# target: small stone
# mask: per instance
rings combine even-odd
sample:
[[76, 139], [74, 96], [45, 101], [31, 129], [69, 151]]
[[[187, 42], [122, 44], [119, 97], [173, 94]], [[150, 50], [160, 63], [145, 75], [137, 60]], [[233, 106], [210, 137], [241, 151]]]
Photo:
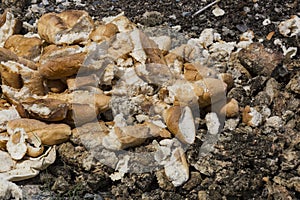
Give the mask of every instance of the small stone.
[[174, 14], [172, 15], [170, 15], [169, 18], [175, 20], [176, 20], [176, 15]]
[[46, 5], [44, 6], [49, 5], [49, 1], [47, 0], [42, 0], [43, 5]]
[[281, 62], [283, 58], [281, 54], [265, 48], [264, 47], [261, 43], [251, 43], [246, 49], [242, 49], [238, 54], [238, 58], [243, 66], [251, 73], [255, 75], [259, 75], [270, 76], [274, 70]]
[[205, 48], [212, 44], [214, 39], [213, 35], [214, 35], [215, 30], [211, 28], [207, 28], [203, 30], [200, 35], [199, 40], [200, 44]]
[[252, 42], [252, 40], [253, 40], [255, 36], [253, 31], [251, 30], [249, 30], [245, 32], [240, 35], [240, 41], [247, 41]]
[[266, 120], [265, 126], [266, 124], [266, 126], [278, 129], [282, 127], [284, 124], [282, 119], [278, 116], [273, 116], [271, 117], [267, 119]]
[[208, 131], [210, 134], [215, 135], [219, 133], [220, 123], [220, 122], [216, 113], [208, 113], [205, 117], [207, 127]]
[[231, 131], [235, 129], [237, 126], [239, 122], [239, 119], [228, 119], [227, 121], [226, 119], [224, 126], [224, 130], [228, 130], [227, 129]]
[[289, 19], [280, 23], [278, 27], [279, 28], [279, 32], [286, 37], [290, 37], [299, 35], [300, 33], [300, 18], [298, 16], [294, 15]]
[[300, 73], [298, 72], [295, 76], [291, 78], [291, 79], [287, 85], [286, 87], [291, 91], [297, 94], [300, 94]]
[[239, 112], [239, 108], [238, 101], [233, 98], [229, 99], [228, 98], [226, 105], [225, 104], [221, 110], [221, 113], [227, 115], [225, 116], [229, 118], [238, 116]]
[[172, 183], [176, 188], [186, 182], [189, 178], [189, 168], [186, 160], [185, 155], [182, 149], [180, 148], [176, 148], [172, 153], [169, 162], [166, 163], [164, 167], [165, 171], [165, 173], [168, 178]]
[[207, 192], [205, 191], [199, 191], [198, 194], [198, 200], [207, 200]]
[[241, 32], [246, 32], [248, 29], [247, 25], [243, 24], [240, 24], [236, 25], [236, 28]]
[[183, 17], [187, 17], [191, 15], [191, 12], [182, 12], [182, 15]]
[[268, 18], [264, 20], [262, 24], [265, 26], [266, 26], [270, 24], [271, 24], [271, 20]]
[[262, 120], [262, 116], [256, 109], [249, 106], [246, 106], [244, 109], [243, 113], [243, 117], [242, 117], [243, 122], [250, 126], [255, 127], [256, 127], [261, 124]]
[[219, 7], [218, 6], [211, 12], [215, 15], [214, 16], [218, 17], [219, 16], [223, 16], [225, 13], [225, 11]]

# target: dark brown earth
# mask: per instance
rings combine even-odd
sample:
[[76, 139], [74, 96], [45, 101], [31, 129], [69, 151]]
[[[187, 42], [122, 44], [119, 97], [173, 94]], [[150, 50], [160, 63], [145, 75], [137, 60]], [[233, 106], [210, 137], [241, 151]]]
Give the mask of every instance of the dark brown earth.
[[[47, 12], [68, 9], [84, 9], [97, 18], [116, 15], [123, 11], [128, 18], [145, 26], [157, 26], [161, 25], [172, 26], [180, 25], [182, 33], [192, 37], [198, 37], [204, 28], [214, 28], [221, 36], [224, 41], [238, 41], [240, 34], [251, 29], [255, 35], [255, 40], [264, 39], [263, 45], [279, 52], [280, 48], [273, 43], [275, 39], [282, 39], [284, 44], [289, 47], [298, 47], [298, 54], [290, 61], [292, 69], [283, 75], [274, 74], [270, 77], [259, 74], [253, 74], [249, 77], [244, 76], [239, 78], [241, 82], [228, 91], [228, 97], [235, 97], [242, 108], [247, 105], [270, 109], [270, 116], [278, 116], [283, 122], [283, 126], [275, 126], [264, 123], [257, 127], [246, 126], [241, 120], [241, 115], [236, 119], [238, 123], [237, 127], [232, 130], [225, 126], [216, 145], [216, 150], [204, 158], [199, 157], [199, 150], [202, 143], [200, 139], [206, 132], [206, 126], [200, 124], [198, 132], [198, 139], [186, 152], [188, 161], [190, 165], [190, 180], [182, 186], [175, 189], [162, 172], [155, 172], [140, 174], [128, 174], [120, 181], [112, 182], [108, 176], [114, 170], [100, 164], [94, 165], [88, 170], [84, 169], [83, 159], [86, 155], [84, 149], [76, 147], [71, 142], [63, 144], [58, 147], [58, 158], [56, 163], [43, 172], [36, 178], [18, 183], [28, 191], [32, 185], [37, 186], [43, 192], [28, 192], [27, 199], [174, 199], [271, 199], [300, 199], [300, 96], [299, 92], [300, 60], [300, 41], [298, 37], [285, 38], [277, 31], [279, 22], [289, 19], [291, 15], [300, 15], [300, 2], [296, 0], [281, 1], [277, 0], [270, 1], [256, 0], [239, 1], [223, 0], [217, 5], [225, 11], [225, 16], [215, 17], [212, 13], [212, 7], [192, 18], [192, 14], [212, 1], [188, 0], [133, 1], [119, 0], [80, 1], [86, 6], [77, 6], [71, 1], [70, 6], [66, 7], [55, 1], [49, 0], [49, 5], [43, 6], [39, 0], [37, 4], [45, 8]], [[9, 1], [1, 0], [1, 14], [5, 7], [12, 7], [22, 20], [33, 24], [43, 13], [36, 13], [25, 17], [28, 7], [33, 3], [24, 1]], [[298, 90], [291, 89], [287, 84], [292, 80], [296, 80], [295, 86]], [[273, 22], [265, 27], [261, 24], [267, 17]], [[276, 31], [271, 40], [265, 40], [266, 36], [272, 31]], [[144, 17], [147, 12], [158, 11], [151, 17]], [[234, 123], [234, 119], [226, 120], [226, 124]], [[232, 63], [228, 63], [227, 70], [232, 70]], [[160, 178], [164, 179], [164, 184], [157, 183]], [[6, 2], [17, 2], [16, 7]], [[246, 91], [244, 86], [248, 86], [251, 91]], [[274, 95], [270, 97], [270, 87]]]

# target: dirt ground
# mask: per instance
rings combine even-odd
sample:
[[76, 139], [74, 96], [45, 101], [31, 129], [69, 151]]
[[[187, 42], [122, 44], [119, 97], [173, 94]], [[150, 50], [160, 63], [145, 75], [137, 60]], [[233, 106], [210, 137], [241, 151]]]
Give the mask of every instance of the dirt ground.
[[[249, 0], [245, 1], [222, 0], [216, 5], [225, 11], [225, 15], [216, 17], [212, 12], [215, 6], [210, 7], [199, 14], [193, 17], [194, 13], [211, 2], [204, 0], [153, 0], [143, 1], [139, 0], [131, 1], [124, 0], [72, 1], [68, 4], [64, 4], [67, 0], [30, 1], [16, 1], [2, 0], [0, 12], [9, 7], [19, 14], [21, 20], [33, 24], [45, 12], [60, 11], [68, 9], [84, 9], [97, 19], [104, 17], [118, 15], [121, 11], [131, 20], [145, 29], [149, 27], [159, 28], [180, 26], [179, 34], [185, 38], [198, 37], [205, 28], [212, 28], [221, 35], [222, 40], [227, 42], [234, 41], [239, 41], [240, 35], [248, 30], [252, 30], [255, 36], [254, 42], [260, 41], [267, 48], [282, 53], [282, 48], [273, 42], [279, 38], [286, 47], [298, 47], [297, 55], [286, 61], [289, 68], [285, 73], [281, 72], [283, 61], [276, 66], [275, 72], [269, 75], [253, 72], [237, 77], [234, 86], [228, 91], [227, 96], [238, 100], [240, 108], [247, 106], [256, 107], [261, 112], [269, 112], [260, 126], [249, 126], [242, 122], [242, 112], [235, 119], [226, 119], [225, 123], [214, 151], [204, 157], [200, 156], [199, 151], [207, 130], [203, 122], [199, 125], [196, 142], [187, 149], [186, 154], [190, 169], [190, 180], [180, 187], [174, 187], [166, 178], [162, 171], [138, 174], [128, 173], [120, 181], [112, 181], [108, 176], [113, 172], [111, 168], [98, 163], [86, 171], [84, 164], [87, 153], [84, 149], [76, 147], [71, 141], [57, 147], [58, 157], [55, 163], [42, 172], [35, 178], [17, 183], [24, 189], [26, 199], [148, 199], [263, 199], [300, 199], [300, 78], [300, 35], [285, 38], [278, 30], [278, 24], [294, 15], [300, 16], [300, 2], [296, 0], [278, 1]], [[234, 73], [235, 63], [228, 62], [224, 68], [225, 72]], [[36, 4], [36, 12], [25, 15]], [[271, 31], [275, 32], [270, 40], [265, 39]], [[270, 20], [269, 24], [263, 25], [266, 19]], [[266, 64], [273, 63], [270, 59]], [[24, 33], [29, 30], [23, 29]]]

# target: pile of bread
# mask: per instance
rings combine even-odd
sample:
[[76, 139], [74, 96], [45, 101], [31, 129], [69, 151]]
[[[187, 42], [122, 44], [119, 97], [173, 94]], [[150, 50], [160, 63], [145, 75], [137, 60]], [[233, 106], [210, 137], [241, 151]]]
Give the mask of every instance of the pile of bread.
[[[6, 10], [0, 18], [0, 64], [2, 96], [0, 115], [0, 149], [12, 158], [15, 162], [34, 157], [43, 156], [49, 146], [61, 144], [73, 137], [84, 138], [85, 131], [80, 131], [81, 127], [100, 125], [95, 133], [96, 141], [106, 148], [114, 151], [137, 146], [143, 144], [147, 138], [175, 139], [184, 144], [191, 144], [195, 141], [197, 125], [196, 115], [202, 110], [206, 112], [210, 110], [212, 104], [216, 104], [218, 112], [229, 117], [237, 116], [239, 110], [237, 102], [233, 99], [224, 102], [225, 93], [233, 84], [232, 75], [224, 73], [219, 74], [204, 65], [202, 61], [207, 58], [202, 52], [206, 45], [185, 44], [171, 50], [171, 38], [167, 36], [149, 38], [123, 15], [105, 18], [101, 21], [94, 21], [87, 12], [78, 10], [71, 10], [60, 13], [45, 13], [37, 22], [37, 33], [18, 34], [20, 30], [20, 24], [10, 11]], [[178, 162], [176, 170], [184, 174], [180, 180], [176, 180], [170, 172], [165, 172], [176, 187], [186, 181], [189, 175], [188, 166], [182, 149], [179, 147], [169, 154], [171, 162]], [[15, 163], [1, 172], [14, 169]], [[223, 102], [218, 106], [216, 102]]]

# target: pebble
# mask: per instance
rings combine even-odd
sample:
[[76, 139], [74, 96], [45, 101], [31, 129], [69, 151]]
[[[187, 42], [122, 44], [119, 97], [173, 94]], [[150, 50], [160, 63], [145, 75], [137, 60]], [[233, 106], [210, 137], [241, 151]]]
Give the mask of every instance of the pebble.
[[271, 20], [268, 18], [264, 20], [262, 24], [265, 26], [266, 26], [270, 24], [271, 24]]
[[235, 118], [231, 118], [231, 119], [226, 120], [224, 126], [225, 131], [227, 129], [231, 131], [235, 129], [239, 123], [239, 118], [233, 119]]
[[220, 126], [221, 125], [219, 121], [218, 117], [216, 113], [208, 113], [205, 117], [207, 128], [209, 133], [213, 135], [214, 135], [218, 134]]
[[236, 25], [236, 28], [241, 32], [246, 32], [248, 29], [247, 25], [243, 24], [240, 24]]
[[199, 27], [198, 26], [194, 26], [190, 28], [192, 29], [191, 30], [195, 31], [199, 30]]
[[292, 78], [291, 79], [287, 85], [286, 87], [293, 92], [297, 94], [300, 94], [300, 73], [298, 72], [299, 73]]
[[265, 124], [266, 126], [278, 129], [282, 127], [284, 124], [282, 119], [278, 116], [273, 116], [267, 119]]
[[49, 1], [47, 0], [42, 0], [42, 4], [46, 6], [47, 5], [49, 5]]
[[244, 110], [242, 119], [244, 123], [245, 123], [250, 126], [255, 127], [259, 126], [262, 122], [262, 115], [256, 110], [257, 109], [249, 106], [246, 106]]
[[225, 11], [219, 7], [218, 6], [211, 12], [215, 15], [214, 16], [218, 17], [219, 16], [223, 16], [225, 13]]
[[286, 37], [290, 37], [299, 35], [300, 31], [300, 18], [298, 16], [294, 15], [289, 19], [285, 21], [283, 21], [279, 24], [278, 29], [279, 27], [279, 32]]
[[83, 199], [90, 200], [103, 200], [103, 199], [100, 195], [96, 194], [86, 193], [83, 198]]
[[174, 14], [172, 15], [170, 15], [169, 18], [175, 20], [176, 20], [176, 15]]
[[259, 43], [252, 43], [245, 49], [243, 49], [238, 53], [238, 57], [241, 63], [248, 71], [254, 75], [258, 75], [271, 76], [273, 71], [274, 71], [278, 64], [282, 63], [282, 54], [275, 52], [270, 49], [264, 47], [263, 44]]
[[191, 15], [191, 12], [182, 12], [182, 15], [183, 17], [187, 17]]

